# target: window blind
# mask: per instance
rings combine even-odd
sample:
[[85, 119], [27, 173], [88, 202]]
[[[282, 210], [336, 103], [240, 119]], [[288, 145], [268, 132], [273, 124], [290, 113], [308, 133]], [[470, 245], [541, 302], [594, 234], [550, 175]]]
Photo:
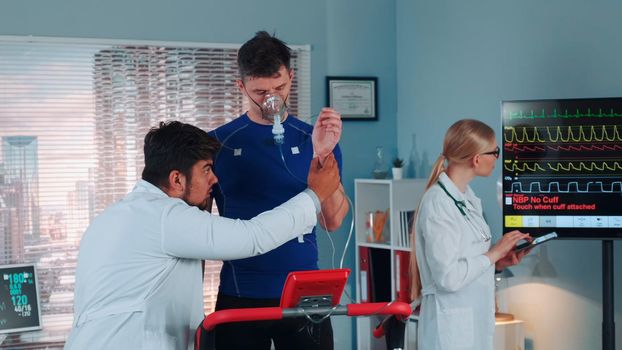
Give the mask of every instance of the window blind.
[[[143, 165], [142, 143], [146, 132], [160, 121], [178, 120], [211, 130], [237, 117], [248, 109], [248, 103], [235, 84], [237, 77], [237, 44], [173, 43], [76, 39], [0, 37], [0, 264], [35, 262], [39, 277], [43, 330], [14, 336], [13, 343], [31, 343], [32, 348], [61, 346], [72, 324], [74, 277], [80, 238], [91, 220], [106, 207], [124, 196], [140, 177]], [[310, 117], [310, 46], [292, 46], [295, 74], [290, 101], [290, 113]], [[206, 263], [205, 288], [205, 312], [213, 310], [219, 282], [220, 261]]]

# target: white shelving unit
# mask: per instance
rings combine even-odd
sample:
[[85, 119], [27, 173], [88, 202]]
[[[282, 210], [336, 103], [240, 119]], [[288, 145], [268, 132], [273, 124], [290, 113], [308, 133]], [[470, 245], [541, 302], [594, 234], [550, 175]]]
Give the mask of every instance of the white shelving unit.
[[[410, 245], [408, 221], [408, 214], [412, 217], [425, 190], [426, 179], [383, 180], [369, 179], [355, 179], [355, 198], [354, 205], [356, 250], [357, 302], [376, 302], [398, 300], [398, 291], [405, 292], [404, 280], [400, 281], [400, 271], [408, 272], [408, 264], [405, 263], [406, 255], [402, 256], [402, 263], [398, 263], [398, 255], [410, 253]], [[358, 317], [357, 322], [357, 349], [385, 349], [385, 339], [375, 339], [372, 331], [383, 317], [374, 317], [366, 318]], [[372, 231], [369, 224], [370, 213], [378, 212], [388, 212], [388, 218], [380, 235]], [[372, 281], [376, 282], [373, 288], [369, 287]], [[381, 236], [380, 240], [376, 240], [377, 236]]]

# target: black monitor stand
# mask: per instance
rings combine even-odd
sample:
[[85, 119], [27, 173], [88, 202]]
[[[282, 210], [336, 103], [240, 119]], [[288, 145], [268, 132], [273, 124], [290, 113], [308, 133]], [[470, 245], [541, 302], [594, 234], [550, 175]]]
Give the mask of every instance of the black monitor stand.
[[602, 240], [603, 278], [603, 312], [602, 335], [602, 350], [615, 350], [615, 333], [614, 310], [614, 265], [613, 240]]

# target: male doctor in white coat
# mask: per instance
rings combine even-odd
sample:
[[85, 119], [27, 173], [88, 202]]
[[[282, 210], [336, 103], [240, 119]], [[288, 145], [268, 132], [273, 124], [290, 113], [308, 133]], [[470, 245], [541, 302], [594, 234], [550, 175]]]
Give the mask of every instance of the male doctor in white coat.
[[262, 254], [312, 229], [316, 222], [320, 204], [338, 188], [340, 181], [336, 161], [329, 155], [320, 168], [318, 158], [313, 159], [308, 178], [309, 188], [275, 209], [265, 212], [250, 220], [235, 220], [214, 216], [203, 210], [209, 205], [211, 188], [218, 180], [212, 171], [212, 159], [221, 145], [199, 128], [178, 122], [170, 122], [152, 130], [146, 135], [144, 144], [145, 164], [142, 178], [125, 198], [109, 207], [92, 222], [81, 240], [76, 277], [73, 329], [64, 349], [191, 349], [192, 335], [204, 316], [201, 259], [239, 259]]

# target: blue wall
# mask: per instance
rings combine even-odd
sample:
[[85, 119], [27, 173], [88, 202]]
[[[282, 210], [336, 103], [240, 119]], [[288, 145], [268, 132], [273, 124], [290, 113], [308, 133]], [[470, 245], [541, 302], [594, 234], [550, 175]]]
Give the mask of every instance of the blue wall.
[[[354, 201], [354, 178], [370, 178], [374, 163], [376, 146], [383, 146], [387, 163], [397, 151], [396, 126], [396, 97], [395, 2], [380, 0], [326, 0], [326, 21], [326, 76], [374, 76], [378, 78], [378, 121], [344, 121], [342, 138], [340, 144], [344, 157], [343, 184], [350, 198]], [[353, 217], [350, 213], [344, 222], [340, 231], [333, 235], [337, 252], [334, 265], [338, 265]], [[350, 295], [354, 298], [355, 283], [354, 252], [354, 232], [351, 239], [344, 266], [352, 269], [348, 290]], [[349, 327], [341, 325], [346, 324], [352, 328], [348, 332], [352, 340], [352, 348], [356, 349], [354, 318], [348, 319], [333, 317], [336, 335], [339, 331], [337, 327], [345, 331]], [[319, 236], [321, 268], [332, 268], [329, 245], [325, 236]], [[339, 348], [335, 343], [335, 350]], [[315, 77], [317, 72], [312, 72]]]
[[[397, 39], [398, 143], [400, 151], [407, 152], [411, 149], [412, 133], [416, 134], [418, 157], [432, 163], [440, 153], [445, 129], [459, 118], [471, 117], [483, 120], [500, 132], [500, 100], [525, 99], [622, 96], [622, 41], [621, 2], [608, 1], [555, 0], [493, 1], [424, 1], [396, 0]], [[535, 251], [520, 266], [513, 269], [516, 275], [502, 293], [505, 306], [518, 317], [526, 321], [527, 349], [550, 350], [579, 350], [601, 348], [601, 243], [594, 241], [559, 241], [547, 244], [548, 255], [559, 276], [552, 278], [533, 277], [532, 271], [542, 252]], [[501, 175], [499, 162], [493, 177], [475, 180], [473, 187], [483, 200], [484, 207], [494, 232], [499, 236], [501, 229], [501, 211], [496, 199], [496, 183]], [[615, 242], [617, 345], [622, 344], [622, 242]]]
[[[345, 122], [341, 144], [345, 156], [343, 182], [349, 196], [353, 197], [353, 179], [357, 177], [370, 177], [376, 145], [384, 146], [387, 158], [393, 157], [397, 149], [396, 127], [395, 1], [357, 0], [298, 1], [270, 0], [258, 2], [250, 0], [152, 1], [88, 1], [69, 0], [45, 1], [24, 0], [20, 1], [3, 2], [0, 12], [0, 35], [27, 35], [40, 36], [228, 43], [243, 43], [258, 30], [275, 31], [278, 36], [290, 44], [310, 44], [312, 48], [312, 112], [316, 114], [325, 103], [325, 75], [378, 76], [379, 94], [379, 120], [372, 122]], [[355, 348], [351, 319], [337, 317], [334, 321], [336, 349]], [[319, 233], [320, 265], [326, 268], [331, 267], [332, 247], [326, 236]], [[340, 231], [332, 235], [335, 245], [335, 264], [339, 264], [350, 223], [346, 221]], [[354, 250], [350, 246], [344, 265], [353, 269]], [[350, 285], [352, 295], [355, 274], [351, 274]]]

